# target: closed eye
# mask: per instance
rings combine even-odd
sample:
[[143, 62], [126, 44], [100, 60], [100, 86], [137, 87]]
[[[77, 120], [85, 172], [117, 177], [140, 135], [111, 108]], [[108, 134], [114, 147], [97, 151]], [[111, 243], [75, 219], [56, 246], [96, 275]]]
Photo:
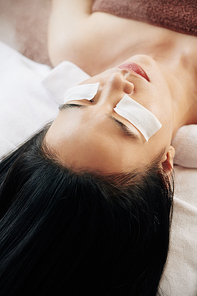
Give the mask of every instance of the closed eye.
[[[107, 116], [117, 124], [124, 134], [125, 135], [129, 136], [131, 138], [136, 140], [140, 140], [142, 138], [140, 137], [129, 129], [126, 125], [111, 115], [109, 115]], [[73, 108], [85, 108], [89, 106], [87, 105], [78, 104], [74, 103], [70, 104], [71, 103], [67, 103], [65, 104], [60, 106], [59, 109], [62, 110]]]
[[77, 104], [71, 103], [73, 104], [65, 103], [67, 104], [60, 105], [59, 110], [63, 110], [76, 107], [79, 108], [83, 108], [87, 106], [85, 105]]
[[117, 124], [118, 124], [121, 129], [124, 133], [125, 135], [129, 136], [133, 139], [138, 140], [140, 139], [138, 135], [133, 132], [123, 123], [117, 119], [110, 115], [109, 114], [109, 118], [110, 118]]

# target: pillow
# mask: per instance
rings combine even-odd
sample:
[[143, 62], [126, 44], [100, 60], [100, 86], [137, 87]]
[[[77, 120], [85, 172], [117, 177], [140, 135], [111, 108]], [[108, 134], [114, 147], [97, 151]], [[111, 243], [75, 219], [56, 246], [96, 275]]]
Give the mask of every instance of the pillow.
[[172, 145], [175, 149], [176, 154], [175, 152], [174, 164], [177, 165], [184, 167], [191, 168], [197, 168], [197, 125], [193, 124], [191, 125], [187, 125], [180, 128], [174, 138], [172, 142]]

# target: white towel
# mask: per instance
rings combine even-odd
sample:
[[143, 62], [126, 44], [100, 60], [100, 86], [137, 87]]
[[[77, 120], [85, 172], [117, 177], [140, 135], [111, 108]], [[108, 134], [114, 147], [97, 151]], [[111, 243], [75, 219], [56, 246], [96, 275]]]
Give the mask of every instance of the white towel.
[[175, 154], [174, 163], [183, 167], [193, 168], [197, 168], [197, 125], [188, 125], [180, 128], [172, 142], [173, 147], [174, 146], [175, 150]]
[[166, 267], [160, 283], [161, 288], [163, 291], [165, 296], [197, 296], [197, 169], [191, 169], [175, 166], [175, 186], [174, 205], [174, 209], [171, 232], [170, 247]]
[[175, 148], [174, 171], [175, 184], [174, 205], [174, 209], [171, 232], [170, 247], [166, 267], [160, 284], [165, 296], [197, 296], [197, 125], [188, 125], [180, 128], [172, 142], [172, 144]]
[[52, 69], [48, 66], [31, 61], [0, 41], [0, 128], [0, 157], [14, 149], [41, 128], [48, 122], [52, 121], [57, 115], [59, 111], [58, 107], [63, 99], [63, 94], [68, 88], [81, 82], [89, 77], [85, 72], [70, 62], [64, 62], [54, 69]]

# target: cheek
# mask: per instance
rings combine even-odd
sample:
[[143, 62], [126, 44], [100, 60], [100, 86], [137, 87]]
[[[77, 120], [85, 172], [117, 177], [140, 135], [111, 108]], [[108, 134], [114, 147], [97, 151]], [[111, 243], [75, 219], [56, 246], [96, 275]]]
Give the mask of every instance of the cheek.
[[151, 138], [150, 138], [149, 142], [149, 146], [147, 150], [151, 156], [152, 153], [153, 157], [154, 157], [160, 153], [163, 149], [165, 149], [170, 146], [172, 138], [172, 133], [169, 125], [167, 124], [163, 124], [162, 128]]
[[163, 127], [164, 125], [170, 127], [173, 119], [173, 110], [171, 94], [170, 93], [168, 88], [167, 90], [165, 86], [163, 90], [161, 86], [161, 89], [156, 88], [155, 90], [150, 92], [146, 102], [145, 105], [146, 108], [157, 117], [157, 118], [161, 123]]

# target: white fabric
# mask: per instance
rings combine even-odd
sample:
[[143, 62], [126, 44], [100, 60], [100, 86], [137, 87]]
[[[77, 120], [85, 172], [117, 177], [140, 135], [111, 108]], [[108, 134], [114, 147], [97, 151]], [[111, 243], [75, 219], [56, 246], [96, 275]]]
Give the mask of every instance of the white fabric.
[[197, 181], [197, 169], [184, 168], [179, 166], [175, 166], [175, 186], [174, 205], [174, 209], [171, 232], [170, 247], [166, 267], [160, 283], [162, 291], [163, 291], [165, 296], [197, 296]]
[[[0, 43], [0, 102], [1, 106], [0, 111], [0, 156], [13, 149], [47, 122], [54, 118], [58, 111], [58, 106], [62, 103], [63, 93], [69, 88], [79, 83], [88, 78], [88, 75], [71, 63], [67, 62], [62, 63], [56, 68], [52, 70], [47, 66], [35, 63], [27, 59], [2, 43]], [[174, 213], [172, 226], [169, 256], [165, 271], [161, 281], [161, 286], [165, 296], [197, 296], [197, 181], [197, 169], [192, 167], [196, 163], [197, 153], [197, 147], [196, 143], [197, 135], [197, 125], [182, 128], [177, 134], [173, 142], [176, 149], [175, 163], [179, 164], [175, 168], [175, 184]], [[190, 168], [184, 168], [179, 165], [183, 165]], [[43, 80], [45, 75], [48, 77]], [[188, 136], [191, 132], [192, 137]]]
[[197, 125], [188, 125], [180, 128], [177, 133], [175, 138], [173, 139], [172, 144], [174, 147], [176, 152], [175, 156], [174, 163], [183, 167], [192, 168], [197, 168]]
[[90, 76], [78, 67], [72, 63], [67, 61], [64, 61], [56, 67], [43, 79], [42, 84], [46, 90], [54, 99], [58, 104], [58, 106], [64, 104], [64, 95], [68, 89], [69, 89], [88, 79]]
[[22, 142], [43, 125], [57, 114], [57, 105], [46, 93], [46, 92], [40, 83], [43, 78], [50, 71], [50, 67], [36, 63], [26, 58], [11, 48], [0, 42], [0, 122], [0, 156], [15, 148], [18, 144]]
[[[0, 43], [0, 128], [0, 157], [4, 155], [8, 152], [14, 149], [21, 143], [32, 135], [47, 123], [54, 119], [58, 113], [58, 108], [61, 103], [63, 103], [63, 94], [68, 88], [81, 82], [89, 77], [86, 73], [70, 62], [64, 62], [54, 69], [53, 70], [48, 66], [31, 61], [8, 46], [1, 42]], [[45, 88], [47, 85], [47, 91]]]
[[174, 204], [174, 209], [171, 232], [170, 248], [167, 262], [164, 274], [162, 275], [161, 286], [165, 296], [197, 296], [197, 125], [188, 125], [180, 128], [172, 142], [175, 149], [175, 156], [174, 161], [175, 165], [174, 170], [175, 185]]

